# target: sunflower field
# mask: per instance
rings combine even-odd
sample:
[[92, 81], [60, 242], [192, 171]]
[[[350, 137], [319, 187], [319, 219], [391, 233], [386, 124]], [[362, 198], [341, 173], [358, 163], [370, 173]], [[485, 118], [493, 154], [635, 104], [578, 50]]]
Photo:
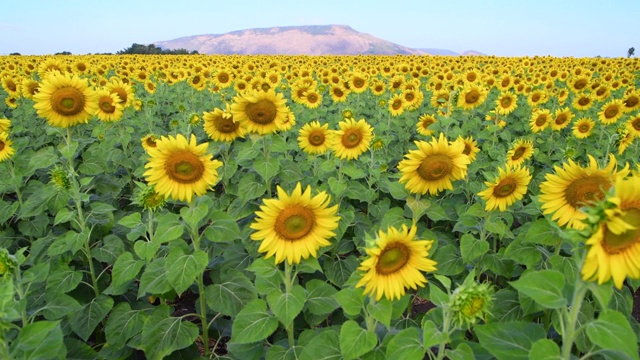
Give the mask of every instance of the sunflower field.
[[640, 60], [619, 58], [528, 58], [409, 56], [60, 55], [56, 56], [0, 56], [0, 359], [639, 359], [640, 216]]

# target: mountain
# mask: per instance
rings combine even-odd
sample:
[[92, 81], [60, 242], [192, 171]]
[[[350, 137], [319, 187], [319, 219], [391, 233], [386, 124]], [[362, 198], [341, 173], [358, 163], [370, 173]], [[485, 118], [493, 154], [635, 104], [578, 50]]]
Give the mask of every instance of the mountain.
[[225, 34], [213, 34], [189, 36], [171, 40], [154, 42], [154, 45], [164, 49], [186, 49], [190, 51], [196, 50], [202, 54], [272, 54], [301, 55], [328, 55], [387, 54], [420, 55], [428, 54], [437, 55], [460, 55], [452, 51], [443, 49], [415, 49], [399, 45], [355, 30], [348, 26], [342, 25], [313, 25], [309, 26], [295, 26], [248, 29], [230, 32]]

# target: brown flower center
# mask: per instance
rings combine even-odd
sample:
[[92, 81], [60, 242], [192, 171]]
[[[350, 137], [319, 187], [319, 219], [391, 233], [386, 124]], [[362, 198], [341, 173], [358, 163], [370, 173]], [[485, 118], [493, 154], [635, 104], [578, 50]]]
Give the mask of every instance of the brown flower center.
[[440, 179], [450, 174], [453, 168], [453, 163], [451, 158], [445, 155], [439, 154], [434, 154], [436, 155], [431, 155], [425, 158], [420, 165], [417, 170], [416, 170], [419, 176], [428, 181], [435, 181]]
[[376, 273], [384, 275], [392, 274], [403, 268], [408, 262], [410, 258], [410, 250], [404, 244], [396, 242], [386, 246], [381, 252], [379, 259], [376, 265]]
[[585, 123], [578, 125], [578, 131], [581, 133], [588, 133], [590, 131], [591, 127], [589, 124]]
[[126, 103], [128, 99], [127, 93], [125, 89], [119, 87], [111, 90], [111, 93], [116, 93], [120, 99], [120, 104], [126, 104]]
[[311, 145], [316, 146], [320, 146], [324, 144], [325, 142], [325, 135], [323, 131], [319, 130], [313, 130], [308, 136], [308, 141]]
[[508, 96], [504, 97], [500, 100], [500, 103], [503, 108], [507, 108], [511, 106], [512, 102], [512, 98]]
[[527, 148], [523, 146], [519, 146], [514, 152], [511, 158], [512, 161], [516, 161], [523, 157], [527, 149]]
[[632, 95], [626, 99], [624, 103], [626, 108], [632, 108], [636, 106], [640, 102], [640, 98], [638, 96]]
[[605, 232], [602, 244], [603, 248], [608, 254], [613, 255], [621, 252], [640, 241], [640, 208], [633, 208], [627, 210], [624, 214], [620, 216], [621, 220], [635, 227], [635, 229], [628, 230], [620, 234], [615, 234], [605, 228]]
[[562, 125], [567, 122], [568, 118], [568, 117], [566, 114], [562, 113], [563, 114], [558, 114], [558, 115], [555, 120], [555, 124], [558, 125]]
[[360, 129], [352, 128], [345, 131], [341, 138], [341, 142], [344, 147], [349, 149], [357, 147], [362, 141], [363, 135]]
[[510, 196], [517, 188], [517, 180], [512, 177], [507, 177], [502, 180], [494, 187], [493, 191], [493, 195], [500, 198]]
[[584, 106], [588, 106], [591, 101], [589, 97], [584, 96], [580, 98], [579, 97], [578, 103], [579, 105]]
[[199, 157], [190, 151], [180, 151], [170, 155], [165, 164], [165, 169], [167, 176], [176, 182], [183, 184], [192, 184], [201, 179], [203, 174], [204, 174], [205, 168], [203, 163]]
[[547, 121], [547, 116], [543, 114], [537, 117], [535, 122], [536, 126], [543, 126]]
[[114, 113], [116, 109], [114, 105], [113, 104], [113, 99], [109, 96], [102, 96], [99, 101], [99, 106], [101, 110], [105, 113], [110, 114]]
[[232, 133], [238, 129], [240, 125], [233, 120], [233, 115], [226, 118], [222, 116], [217, 116], [219, 117], [214, 118], [213, 122], [214, 126], [219, 132], [224, 133]]
[[275, 231], [280, 237], [290, 241], [295, 241], [302, 238], [311, 232], [314, 227], [315, 221], [315, 216], [312, 210], [306, 207], [296, 204], [290, 205], [280, 212], [276, 219], [274, 229]]
[[399, 110], [402, 106], [402, 101], [398, 99], [397, 99], [392, 102], [391, 106], [393, 110]]
[[574, 83], [574, 89], [579, 90], [581, 90], [586, 87], [587, 83], [587, 80], [583, 79], [580, 79]]
[[0, 152], [4, 150], [5, 146], [5, 142], [1, 140], [0, 141]]
[[570, 205], [576, 209], [580, 207], [604, 198], [604, 192], [608, 190], [611, 186], [611, 182], [607, 179], [601, 176], [591, 176], [575, 180], [565, 189], [565, 198]]
[[56, 90], [51, 96], [51, 105], [53, 110], [60, 115], [65, 116], [73, 116], [83, 112], [85, 105], [85, 98], [83, 93], [79, 90], [73, 87], [65, 87]]
[[613, 105], [608, 107], [607, 107], [604, 112], [604, 116], [606, 119], [610, 119], [615, 117], [618, 113], [619, 111], [617, 106]]
[[246, 113], [249, 119], [253, 122], [262, 125], [270, 124], [275, 120], [277, 113], [277, 109], [274, 103], [268, 100], [262, 99], [255, 103], [249, 103], [246, 107]]
[[479, 101], [480, 97], [480, 93], [476, 90], [472, 90], [465, 94], [465, 102], [468, 104], [474, 104]]
[[537, 93], [533, 94], [531, 98], [532, 102], [535, 102], [533, 103], [540, 101], [541, 97], [541, 95]]

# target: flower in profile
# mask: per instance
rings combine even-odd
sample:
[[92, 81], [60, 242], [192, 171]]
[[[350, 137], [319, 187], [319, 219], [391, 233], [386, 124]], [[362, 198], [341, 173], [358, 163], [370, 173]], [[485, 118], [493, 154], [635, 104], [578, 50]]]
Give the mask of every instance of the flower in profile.
[[472, 136], [467, 137], [463, 139], [460, 135], [459, 139], [463, 142], [465, 146], [463, 152], [463, 154], [467, 155], [469, 158], [470, 162], [473, 162], [476, 158], [477, 154], [480, 150], [480, 148], [476, 145], [478, 145], [476, 140], [474, 140]]
[[617, 172], [617, 162], [614, 155], [609, 154], [609, 164], [605, 167], [600, 169], [594, 157], [589, 154], [589, 166], [582, 167], [571, 160], [561, 166], [554, 166], [555, 174], [547, 174], [544, 181], [540, 184], [540, 193], [539, 198], [544, 215], [552, 214], [552, 220], [556, 221], [559, 225], [580, 230], [585, 227], [583, 221], [587, 216], [581, 208], [604, 198], [605, 192], [609, 190], [618, 177], [625, 177], [629, 172], [629, 165]]
[[14, 148], [12, 146], [12, 141], [8, 139], [8, 135], [10, 135], [6, 132], [0, 132], [0, 162], [3, 162], [13, 156], [15, 152]]
[[277, 187], [278, 199], [264, 199], [259, 211], [256, 211], [256, 219], [250, 226], [255, 232], [250, 235], [252, 240], [261, 241], [258, 251], [262, 253], [266, 253], [265, 258], [275, 257], [275, 263], [279, 264], [285, 260], [290, 264], [299, 264], [302, 258], [316, 257], [319, 248], [330, 245], [329, 239], [335, 235], [334, 231], [338, 226], [339, 216], [336, 216], [339, 205], [329, 206], [330, 197], [324, 190], [313, 197], [309, 186], [303, 191], [299, 181], [292, 193], [288, 194], [279, 186]]
[[356, 159], [370, 147], [370, 144], [374, 136], [373, 133], [373, 127], [367, 123], [364, 119], [357, 121], [352, 118], [339, 121], [339, 130], [334, 131], [333, 134], [332, 148], [338, 158], [351, 160]]
[[214, 159], [207, 153], [208, 143], [197, 145], [195, 134], [188, 140], [181, 134], [176, 137], [170, 136], [158, 139], [156, 148], [149, 148], [148, 152], [150, 156], [149, 160], [145, 166], [146, 170], [144, 175], [148, 183], [154, 186], [156, 190], [166, 198], [170, 196], [175, 199], [191, 202], [194, 194], [203, 195], [219, 180], [217, 170], [223, 163]]
[[272, 89], [267, 91], [255, 90], [241, 94], [236, 95], [230, 109], [235, 121], [244, 126], [247, 132], [263, 135], [269, 134], [280, 130], [289, 112], [286, 106], [286, 100], [281, 93], [277, 93]]
[[330, 147], [328, 124], [321, 124], [317, 121], [313, 121], [306, 124], [299, 130], [298, 143], [302, 150], [309, 154], [321, 154], [326, 152]]
[[9, 119], [3, 118], [5, 119], [0, 118], [0, 133], [5, 132], [9, 132], [9, 130], [11, 127], [11, 122]]
[[409, 154], [405, 154], [405, 158], [399, 163], [398, 168], [402, 174], [399, 182], [404, 183], [406, 188], [412, 193], [437, 195], [440, 192], [446, 189], [451, 190], [453, 189], [452, 181], [463, 179], [467, 173], [467, 167], [470, 162], [470, 157], [464, 154], [465, 145], [463, 141], [459, 140], [449, 143], [442, 132], [438, 139], [433, 138], [430, 142], [420, 141], [415, 141], [418, 150], [410, 150]]
[[148, 154], [150, 148], [156, 148], [157, 146], [157, 142], [158, 138], [157, 135], [153, 134], [149, 134], [141, 138], [141, 142], [144, 149]]
[[425, 136], [431, 136], [434, 132], [434, 130], [428, 128], [428, 127], [437, 122], [435, 116], [428, 114], [424, 114], [419, 117], [418, 122], [416, 126], [417, 132]]
[[97, 110], [98, 106], [97, 97], [95, 91], [89, 87], [87, 81], [75, 75], [51, 72], [43, 81], [39, 88], [39, 92], [32, 97], [35, 102], [34, 106], [39, 116], [45, 118], [50, 125], [57, 127], [67, 128], [82, 123], [87, 123]]
[[355, 287], [364, 287], [364, 295], [369, 294], [378, 301], [384, 296], [389, 300], [399, 299], [404, 295], [407, 288], [416, 289], [425, 285], [428, 281], [422, 272], [431, 272], [436, 271], [436, 261], [429, 259], [429, 253], [434, 240], [416, 240], [417, 227], [413, 224], [410, 228], [403, 224], [401, 230], [390, 226], [386, 232], [380, 230], [374, 244], [368, 246], [365, 250], [368, 257], [362, 261], [358, 268], [363, 274]]
[[605, 283], [612, 278], [616, 288], [621, 289], [624, 281], [628, 277], [634, 279], [640, 279], [640, 264], [637, 260], [640, 253], [640, 177], [632, 176], [626, 179], [620, 177], [616, 180], [612, 196], [599, 204], [603, 206], [604, 218], [596, 226], [594, 231], [586, 242], [588, 249], [583, 266], [581, 270], [582, 278], [587, 281], [596, 281], [600, 284]]
[[226, 104], [226, 111], [216, 107], [213, 112], [204, 112], [203, 119], [203, 126], [206, 133], [210, 138], [216, 141], [227, 142], [231, 142], [237, 138], [244, 137], [245, 131], [239, 122], [236, 122], [228, 104]]
[[459, 328], [467, 328], [473, 325], [479, 320], [483, 320], [490, 314], [490, 310], [493, 305], [493, 291], [492, 286], [488, 283], [478, 284], [469, 276], [462, 285], [457, 288], [450, 296], [448, 306], [453, 316], [453, 324]]
[[123, 114], [123, 107], [120, 103], [120, 99], [118, 97], [115, 93], [111, 93], [106, 89], [104, 90], [100, 90], [97, 92], [98, 100], [98, 108], [96, 114], [99, 120], [105, 122], [112, 122], [119, 121]]
[[527, 168], [518, 167], [513, 167], [499, 168], [499, 174], [492, 182], [484, 182], [488, 188], [478, 193], [481, 198], [486, 201], [485, 211], [492, 211], [497, 208], [501, 211], [506, 211], [508, 207], [517, 201], [523, 198], [527, 191], [528, 185], [532, 177]]
[[574, 124], [572, 128], [572, 132], [577, 139], [584, 139], [592, 135], [595, 125], [595, 121], [585, 117], [584, 117], [577, 120]]
[[133, 87], [122, 79], [118, 77], [112, 77], [106, 85], [106, 87], [109, 92], [118, 95], [119, 101], [123, 108], [126, 108], [132, 105], [135, 99]]
[[516, 141], [512, 147], [507, 154], [506, 159], [506, 163], [508, 167], [515, 167], [521, 165], [528, 159], [532, 157], [533, 153], [533, 145], [532, 141], [521, 139]]

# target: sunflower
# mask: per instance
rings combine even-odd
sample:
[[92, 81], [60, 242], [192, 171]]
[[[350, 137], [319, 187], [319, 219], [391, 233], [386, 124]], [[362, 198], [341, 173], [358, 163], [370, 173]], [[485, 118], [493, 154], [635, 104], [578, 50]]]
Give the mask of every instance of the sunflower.
[[12, 141], [8, 139], [8, 133], [6, 132], [0, 132], [0, 162], [2, 162], [12, 157], [15, 151], [14, 150], [12, 146]]
[[338, 209], [338, 205], [329, 207], [330, 197], [324, 190], [313, 197], [309, 185], [303, 193], [301, 184], [298, 182], [292, 193], [288, 194], [279, 186], [277, 187], [278, 199], [264, 199], [259, 211], [255, 211], [256, 219], [249, 227], [257, 231], [251, 234], [251, 240], [261, 241], [258, 251], [266, 254], [264, 258], [269, 258], [275, 255], [275, 263], [279, 264], [285, 260], [290, 264], [299, 264], [302, 258], [316, 257], [318, 248], [332, 244], [327, 240], [335, 235], [334, 231], [338, 226], [339, 216], [336, 216]]
[[37, 81], [30, 78], [25, 78], [22, 83], [21, 86], [21, 92], [22, 96], [29, 99], [33, 99], [33, 96], [37, 94], [39, 91], [40, 83], [37, 82]]
[[302, 104], [308, 108], [313, 109], [317, 108], [321, 105], [323, 97], [322, 96], [317, 90], [313, 89], [309, 89], [303, 93], [303, 95], [300, 99]]
[[626, 112], [630, 112], [636, 109], [640, 108], [640, 92], [639, 90], [635, 90], [630, 92], [625, 96], [623, 100], [624, 106], [624, 111]]
[[157, 143], [158, 137], [154, 134], [149, 134], [141, 138], [141, 143], [144, 150], [148, 153], [150, 148], [155, 148], [157, 147]]
[[603, 169], [599, 168], [595, 158], [589, 154], [589, 166], [584, 168], [570, 160], [561, 167], [554, 166], [555, 174], [546, 174], [544, 182], [541, 183], [539, 199], [542, 204], [543, 215], [552, 214], [552, 220], [557, 221], [558, 225], [581, 230], [586, 226], [581, 222], [588, 217], [579, 209], [583, 206], [588, 205], [594, 201], [603, 199], [605, 192], [609, 190], [617, 177], [625, 177], [629, 171], [628, 165], [620, 171], [616, 171], [617, 163], [614, 155], [610, 154], [609, 164]]
[[191, 135], [190, 141], [180, 134], [175, 137], [171, 136], [158, 139], [156, 148], [148, 148], [150, 158], [145, 166], [146, 170], [144, 175], [148, 183], [154, 186], [157, 192], [161, 194], [166, 198], [170, 196], [177, 200], [185, 200], [190, 203], [194, 194], [199, 195], [205, 194], [209, 188], [217, 183], [218, 179], [217, 168], [222, 167], [222, 162], [212, 159], [211, 155], [207, 153], [208, 143], [197, 145], [195, 135]]
[[8, 132], [11, 126], [11, 122], [10, 120], [5, 118], [5, 119], [0, 118], [0, 133], [4, 132]]
[[576, 110], [586, 111], [587, 110], [593, 105], [593, 97], [588, 93], [583, 93], [575, 97], [572, 103], [572, 107]]
[[632, 144], [635, 139], [635, 133], [629, 131], [627, 127], [622, 127], [617, 130], [618, 136], [616, 140], [616, 143], [618, 147], [618, 155], [622, 155], [628, 147]]
[[486, 99], [488, 94], [487, 90], [480, 86], [473, 84], [469, 84], [461, 89], [458, 97], [458, 101], [457, 105], [461, 108], [466, 110], [470, 110], [475, 108], [481, 105]]
[[388, 102], [388, 110], [391, 115], [393, 117], [401, 115], [404, 112], [405, 108], [405, 100], [402, 94], [394, 94]]
[[99, 120], [105, 122], [112, 122], [119, 121], [123, 114], [123, 108], [120, 102], [120, 98], [114, 93], [110, 93], [107, 89], [97, 91], [98, 103], [98, 108], [96, 114]]
[[501, 94], [496, 101], [496, 110], [498, 114], [504, 116], [508, 115], [514, 111], [517, 107], [517, 99], [516, 95], [510, 92], [506, 91]]
[[333, 131], [333, 138], [332, 147], [337, 157], [341, 159], [355, 159], [368, 149], [373, 138], [373, 127], [367, 123], [364, 119], [357, 121], [352, 118], [339, 121], [340, 130]]
[[633, 133], [635, 137], [640, 137], [640, 115], [636, 115], [627, 121], [626, 125], [629, 132]]
[[463, 153], [465, 149], [465, 145], [463, 141], [448, 142], [443, 133], [441, 133], [438, 139], [433, 138], [431, 142], [419, 141], [415, 141], [418, 150], [411, 150], [398, 165], [398, 169], [401, 171], [402, 175], [398, 182], [405, 183], [405, 187], [412, 193], [437, 195], [440, 192], [446, 189], [451, 190], [453, 189], [452, 181], [460, 180], [466, 176], [467, 172], [467, 167], [470, 162], [470, 158]]
[[318, 121], [313, 121], [304, 125], [299, 131], [298, 142], [301, 149], [309, 154], [321, 154], [326, 152], [330, 148], [329, 135], [328, 124], [321, 125]]
[[203, 124], [204, 130], [210, 138], [216, 141], [227, 142], [231, 142], [239, 137], [244, 137], [245, 133], [244, 129], [239, 122], [234, 121], [234, 117], [230, 110], [229, 104], [226, 104], [226, 111], [218, 108], [211, 112], [204, 112], [203, 119]]
[[522, 164], [533, 155], [533, 145], [532, 141], [521, 139], [514, 143], [514, 144], [507, 154], [506, 161], [507, 167], [514, 167], [518, 166]]
[[259, 90], [255, 90], [242, 94], [236, 95], [233, 103], [230, 108], [235, 120], [243, 125], [248, 132], [263, 135], [272, 133], [281, 129], [282, 126], [288, 113], [286, 106], [286, 100], [281, 93], [277, 93], [272, 89], [266, 92]]
[[513, 167], [499, 168], [499, 176], [492, 182], [484, 182], [488, 188], [478, 193], [481, 198], [486, 201], [485, 211], [491, 211], [497, 208], [501, 211], [506, 211], [506, 209], [518, 200], [522, 199], [526, 193], [528, 185], [532, 177], [527, 168], [518, 167]]
[[613, 99], [608, 102], [602, 106], [601, 110], [598, 113], [598, 118], [602, 124], [608, 125], [617, 122], [624, 113], [624, 103], [619, 99]]
[[571, 119], [575, 116], [568, 107], [564, 107], [566, 108], [556, 109], [555, 116], [553, 120], [550, 124], [552, 130], [559, 131], [565, 128], [570, 125]]
[[87, 123], [97, 110], [98, 106], [97, 97], [95, 91], [89, 87], [87, 81], [77, 76], [68, 74], [62, 74], [58, 72], [52, 72], [47, 76], [39, 87], [39, 92], [32, 97], [35, 102], [34, 107], [37, 111], [38, 115], [46, 119], [49, 124], [53, 126], [65, 128], [73, 126], [82, 123]]
[[330, 95], [334, 103], [335, 102], [345, 102], [350, 91], [341, 85], [332, 85], [330, 88]]
[[638, 260], [640, 253], [640, 177], [634, 176], [627, 179], [618, 178], [615, 184], [613, 196], [607, 199], [608, 207], [604, 212], [606, 217], [597, 227], [586, 242], [588, 249], [583, 266], [581, 270], [582, 278], [587, 281], [597, 281], [599, 285], [612, 278], [616, 288], [621, 289], [626, 276], [635, 279], [640, 278], [640, 264]]
[[574, 135], [577, 139], [583, 139], [588, 137], [592, 135], [593, 130], [595, 126], [595, 122], [588, 118], [584, 117], [579, 119], [575, 122], [573, 126], [572, 131]]
[[477, 145], [477, 141], [475, 140], [470, 136], [465, 138], [460, 137], [461, 141], [464, 143], [465, 147], [463, 151], [463, 154], [467, 155], [469, 158], [470, 162], [473, 162], [476, 158], [477, 153], [481, 150], [480, 149]]
[[428, 128], [428, 127], [437, 122], [435, 116], [428, 114], [424, 114], [419, 117], [418, 122], [416, 126], [417, 132], [425, 136], [431, 136], [434, 132], [434, 130]]
[[575, 93], [579, 93], [587, 88], [589, 84], [590, 78], [586, 76], [579, 76], [570, 79], [569, 83], [570, 89]]
[[135, 99], [134, 92], [132, 86], [121, 79], [117, 77], [112, 77], [109, 82], [106, 86], [110, 93], [114, 93], [117, 94], [120, 100], [120, 104], [125, 108], [126, 108], [132, 105]]
[[542, 131], [548, 127], [551, 121], [551, 115], [550, 110], [546, 109], [537, 108], [533, 111], [531, 119], [529, 123], [531, 129], [533, 133], [537, 133]]
[[404, 295], [407, 288], [411, 288], [415, 290], [419, 287], [424, 287], [427, 281], [422, 272], [431, 272], [436, 271], [436, 262], [427, 256], [434, 240], [415, 240], [417, 229], [414, 223], [409, 229], [405, 224], [399, 229], [390, 226], [386, 232], [379, 230], [378, 237], [373, 245], [366, 248], [367, 259], [363, 260], [358, 268], [363, 274], [355, 287], [364, 287], [364, 295], [371, 294], [377, 301], [384, 297], [390, 300], [399, 299]]
[[0, 76], [1, 84], [2, 88], [6, 91], [9, 96], [18, 97], [20, 94], [20, 89], [18, 81], [12, 77], [8, 75], [4, 76], [5, 77]]
[[449, 90], [444, 89], [443, 90], [435, 91], [432, 95], [430, 99], [430, 103], [433, 108], [445, 107], [449, 106], [448, 105], [450, 94]]
[[531, 107], [535, 107], [538, 106], [547, 102], [548, 98], [547, 92], [543, 90], [535, 90], [528, 94], [530, 95], [526, 98], [528, 103]]

